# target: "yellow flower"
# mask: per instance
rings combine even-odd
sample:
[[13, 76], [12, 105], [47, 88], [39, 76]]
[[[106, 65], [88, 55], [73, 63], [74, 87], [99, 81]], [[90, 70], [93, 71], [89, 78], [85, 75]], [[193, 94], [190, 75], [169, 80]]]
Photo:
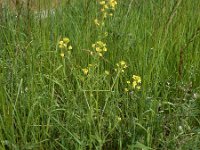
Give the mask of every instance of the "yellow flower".
[[82, 70], [85, 75], [87, 75], [89, 71], [87, 68], [83, 68]]
[[137, 82], [135, 81], [133, 81], [132, 84], [133, 89], [135, 89], [137, 85]]
[[101, 58], [103, 55], [102, 53], [98, 53], [98, 54]]
[[72, 50], [72, 46], [71, 45], [67, 48], [70, 50]]
[[123, 73], [124, 73], [124, 69], [128, 68], [127, 67], [126, 62], [122, 60], [121, 62], [120, 60], [120, 62], [116, 64], [117, 68], [117, 71], [119, 71]]
[[99, 19], [95, 19], [94, 21], [95, 25], [99, 26], [100, 24], [98, 20]]
[[60, 55], [62, 57], [62, 59], [65, 55], [62, 51]]
[[107, 16], [107, 12], [104, 12], [103, 14], [103, 18], [106, 18]]
[[64, 48], [64, 45], [62, 44], [63, 45], [59, 45], [59, 47], [60, 49]]
[[101, 5], [105, 5], [105, 1], [102, 1], [98, 3]]
[[101, 47], [105, 45], [102, 41], [97, 41], [96, 44]]
[[120, 66], [124, 69], [128, 68], [127, 67], [126, 62], [124, 61], [120, 61]]
[[141, 86], [136, 86], [136, 87], [139, 91], [141, 88]]
[[107, 50], [106, 46], [105, 48], [104, 46], [103, 51], [106, 52]]
[[101, 12], [104, 12], [106, 10], [103, 8], [102, 7]]
[[64, 39], [63, 37], [63, 41], [67, 44], [70, 42], [69, 38], [65, 37]]
[[108, 5], [105, 4], [104, 7], [106, 9], [108, 9]]
[[127, 92], [129, 91], [128, 88], [125, 88], [124, 91]]
[[133, 77], [132, 77], [135, 82], [136, 80], [136, 83], [141, 83], [141, 77], [139, 76], [133, 75]]
[[70, 42], [69, 38], [65, 37], [67, 38], [63, 38], [63, 40], [59, 41], [59, 48], [61, 49], [66, 48], [68, 43]]
[[112, 9], [115, 9], [115, 7], [117, 4], [116, 0], [111, 0], [109, 1], [109, 5], [110, 5]]
[[107, 75], [111, 74], [109, 72], [109, 71], [106, 70], [105, 73]]
[[98, 41], [94, 44], [92, 44], [92, 46], [95, 50], [99, 56], [103, 56], [104, 52], [108, 51], [107, 50], [106, 45], [106, 43], [101, 42], [103, 41]]
[[125, 61], [120, 61], [120, 63], [122, 66], [126, 64]]
[[59, 45], [63, 45], [65, 43], [63, 41], [59, 41]]
[[132, 82], [128, 81], [127, 80], [127, 84], [130, 84]]
[[117, 117], [118, 122], [120, 122], [122, 120], [121, 117]]
[[99, 52], [101, 52], [101, 49], [98, 47], [96, 47], [96, 51]]
[[65, 49], [67, 46], [67, 44], [64, 43], [63, 46]]

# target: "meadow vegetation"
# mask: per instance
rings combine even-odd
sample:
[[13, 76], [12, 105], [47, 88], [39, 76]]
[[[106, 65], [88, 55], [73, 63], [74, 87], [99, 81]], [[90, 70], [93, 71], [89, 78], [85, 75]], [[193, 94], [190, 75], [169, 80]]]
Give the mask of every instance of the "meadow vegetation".
[[23, 6], [18, 13], [8, 6], [4, 6], [1, 10], [0, 19], [0, 150], [26, 150], [31, 149], [35, 150], [74, 149], [131, 150], [172, 150], [176, 149], [185, 150], [200, 150], [200, 17], [199, 13], [200, 1], [196, 0], [87, 0], [67, 0], [60, 3], [59, 7], [54, 7], [53, 15], [47, 8], [47, 16], [43, 18], [41, 13], [35, 14], [35, 10]]

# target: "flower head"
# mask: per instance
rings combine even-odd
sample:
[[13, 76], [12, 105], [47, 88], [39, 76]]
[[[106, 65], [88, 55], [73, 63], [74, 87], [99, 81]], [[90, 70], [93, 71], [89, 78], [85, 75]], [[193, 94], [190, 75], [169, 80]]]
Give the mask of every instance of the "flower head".
[[127, 92], [129, 91], [128, 88], [125, 88], [124, 91]]
[[68, 39], [70, 38], [64, 37], [63, 39], [58, 42], [58, 46], [61, 50], [61, 55], [60, 53], [61, 57], [64, 57], [66, 52], [64, 51], [66, 50], [68, 55], [72, 54], [71, 53], [72, 47], [73, 46], [69, 45], [70, 40]]
[[89, 70], [87, 69], [89, 68], [83, 68], [82, 70], [85, 75], [88, 75]]
[[112, 10], [113, 9], [114, 10], [117, 4], [117, 1], [115, 0], [109, 0], [109, 4]]
[[60, 55], [62, 58], [66, 55], [62, 52], [61, 51]]
[[106, 70], [105, 69], [105, 74], [108, 75], [110, 74], [110, 72]]
[[97, 53], [101, 58], [103, 55], [107, 50], [106, 43], [103, 43], [102, 41], [98, 41], [94, 44], [92, 44], [92, 48], [94, 48]]
[[113, 11], [115, 10], [117, 3], [117, 1], [115, 0], [99, 0], [100, 11], [100, 15], [97, 17], [99, 18], [94, 20], [95, 25], [99, 26], [103, 26], [104, 24], [104, 20], [109, 16], [113, 16]]
[[94, 21], [95, 25], [100, 26], [100, 23], [98, 19], [95, 19]]
[[72, 50], [72, 46], [71, 45], [67, 48], [70, 50]]
[[118, 116], [117, 119], [118, 123], [119, 122], [122, 120], [121, 117]]
[[63, 41], [67, 44], [70, 42], [69, 38], [65, 37], [64, 39], [63, 37]]
[[141, 83], [141, 77], [139, 76], [133, 75], [132, 77], [134, 81], [138, 82], [136, 83]]
[[121, 60], [123, 61], [120, 61], [120, 62], [116, 64], [117, 68], [117, 69], [114, 70], [119, 71], [123, 73], [126, 68], [128, 67], [125, 61]]
[[141, 89], [141, 77], [136, 75], [133, 75], [131, 80], [125, 82], [128, 84], [128, 89], [127, 87], [128, 92], [130, 90], [136, 90], [134, 89], [139, 90]]

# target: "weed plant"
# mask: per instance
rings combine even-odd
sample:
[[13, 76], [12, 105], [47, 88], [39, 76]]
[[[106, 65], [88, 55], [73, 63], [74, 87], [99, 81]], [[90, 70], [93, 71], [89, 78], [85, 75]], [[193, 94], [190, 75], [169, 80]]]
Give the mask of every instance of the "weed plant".
[[200, 150], [200, 43], [200, 17], [199, 13], [200, 1], [196, 0], [125, 0], [121, 1], [111, 0], [75, 0], [63, 2], [53, 14], [49, 11], [44, 19], [39, 13], [35, 14], [30, 10], [23, 8], [18, 15], [14, 12], [4, 7], [0, 20], [0, 150], [15, 150], [36, 149], [40, 150], [61, 149], [105, 149], [122, 150], [126, 149], [135, 150], [139, 149], [148, 150], [152, 149], [169, 150], [179, 149], [184, 150]]

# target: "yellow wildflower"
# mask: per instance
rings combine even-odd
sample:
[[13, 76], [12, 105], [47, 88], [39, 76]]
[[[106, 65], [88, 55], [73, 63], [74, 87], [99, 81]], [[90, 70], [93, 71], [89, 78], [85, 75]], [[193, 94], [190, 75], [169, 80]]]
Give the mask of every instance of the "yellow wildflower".
[[137, 82], [135, 81], [133, 81], [132, 84], [133, 89], [135, 89], [137, 85]]
[[89, 71], [87, 68], [83, 68], [82, 70], [85, 75], [87, 75]]
[[103, 7], [104, 9], [108, 9], [109, 8], [108, 5], [105, 4]]
[[101, 51], [100, 47], [96, 47], [96, 52], [101, 52]]
[[101, 58], [103, 55], [102, 53], [98, 53], [98, 54]]
[[62, 57], [62, 59], [65, 55], [62, 51], [60, 55]]
[[100, 24], [98, 20], [99, 19], [95, 19], [94, 21], [95, 25], [99, 26]]
[[98, 3], [101, 5], [105, 5], [105, 1], [102, 1]]
[[107, 51], [106, 44], [101, 41], [97, 41], [94, 45], [93, 43], [92, 46], [95, 50], [99, 56], [103, 56], [104, 52], [106, 52]]
[[[64, 40], [59, 41], [59, 47], [60, 49], [67, 48], [67, 46], [70, 41], [69, 38], [65, 37], [65, 38], [62, 39]], [[73, 48], [70, 46], [68, 48], [70, 50]]]
[[128, 88], [125, 88], [124, 91], [127, 92], [129, 91]]
[[128, 68], [127, 67], [126, 62], [122, 60], [121, 62], [120, 60], [120, 62], [116, 64], [117, 68], [116, 70], [121, 71], [123, 73], [124, 73], [124, 69]]
[[104, 12], [106, 10], [103, 8], [102, 7], [101, 12]]
[[109, 0], [109, 4], [112, 9], [116, 9], [115, 8], [117, 4], [116, 0]]
[[63, 37], [63, 41], [67, 44], [70, 42], [69, 38], [65, 37], [64, 39]]
[[63, 46], [65, 49], [67, 46], [67, 44], [64, 43]]
[[141, 77], [136, 75], [133, 75], [132, 77], [132, 81], [126, 81], [126, 82], [128, 85], [129, 90], [136, 90], [134, 89], [140, 90], [141, 88]]
[[141, 86], [136, 86], [136, 87], [139, 91], [141, 88]]
[[122, 120], [121, 117], [117, 117], [118, 122], [120, 122]]
[[71, 45], [67, 48], [70, 50], [72, 50], [72, 46]]
[[127, 68], [126, 62], [124, 61], [120, 61], [120, 65], [123, 69]]
[[133, 75], [133, 77], [132, 77], [134, 81], [138, 82], [136, 83], [141, 83], [141, 77], [139, 76]]
[[59, 45], [60, 50], [61, 49], [64, 48], [64, 45]]
[[103, 18], [106, 18], [107, 17], [107, 13], [105, 11], [103, 14]]
[[125, 61], [120, 61], [120, 63], [122, 66], [126, 64]]
[[64, 43], [64, 41], [59, 41], [59, 45], [63, 45]]
[[107, 75], [111, 74], [109, 72], [109, 71], [106, 70], [105, 73]]
[[130, 84], [132, 82], [128, 81], [127, 80], [127, 84]]
[[106, 46], [105, 48], [104, 46], [103, 51], [106, 52], [107, 50]]

